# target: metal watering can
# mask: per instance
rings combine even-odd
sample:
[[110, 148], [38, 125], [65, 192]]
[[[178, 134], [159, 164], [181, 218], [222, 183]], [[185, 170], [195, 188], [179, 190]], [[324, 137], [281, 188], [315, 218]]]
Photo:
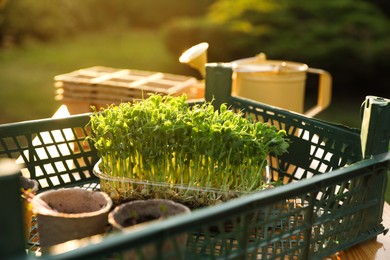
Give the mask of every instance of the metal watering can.
[[[310, 117], [314, 116], [329, 106], [331, 101], [331, 94], [332, 82], [331, 75], [326, 71], [309, 67], [305, 64], [296, 62], [276, 60], [267, 60], [265, 54], [262, 53], [254, 57], [232, 61], [233, 73], [233, 78], [232, 95], [238, 96], [250, 99], [304, 114]], [[207, 62], [207, 50], [209, 45], [204, 42], [190, 48], [181, 55], [180, 62], [185, 63], [197, 69], [204, 78], [205, 75], [205, 66]], [[319, 78], [318, 83], [318, 96], [316, 105], [304, 112], [304, 104], [306, 81], [307, 73], [318, 74]]]

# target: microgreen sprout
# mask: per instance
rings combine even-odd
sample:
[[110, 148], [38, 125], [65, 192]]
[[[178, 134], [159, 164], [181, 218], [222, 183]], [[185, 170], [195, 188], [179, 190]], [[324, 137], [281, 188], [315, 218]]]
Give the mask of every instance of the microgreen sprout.
[[[264, 172], [267, 162], [267, 157], [272, 153], [277, 156], [287, 151], [288, 143], [285, 130], [278, 130], [273, 126], [260, 122], [253, 122], [244, 117], [242, 113], [232, 112], [225, 103], [216, 110], [211, 102], [206, 102], [190, 106], [187, 102], [185, 95], [177, 97], [152, 94], [149, 98], [129, 103], [122, 103], [117, 106], [113, 105], [99, 111], [95, 111], [91, 116], [90, 123], [92, 131], [92, 139], [101, 159], [101, 171], [116, 179], [121, 178], [136, 180], [139, 182], [118, 183], [111, 187], [124, 197], [129, 196], [147, 198], [155, 197], [159, 194], [166, 197], [169, 192], [162, 186], [148, 187], [139, 183], [141, 180], [146, 183], [163, 183], [168, 188], [181, 186], [179, 193], [170, 194], [174, 197], [187, 196], [186, 200], [202, 201], [206, 204], [213, 204], [209, 198], [213, 197], [214, 202], [227, 199], [226, 194], [257, 191], [267, 184]], [[208, 189], [215, 192], [215, 196], [206, 195], [198, 189]], [[102, 188], [110, 186], [106, 183]]]

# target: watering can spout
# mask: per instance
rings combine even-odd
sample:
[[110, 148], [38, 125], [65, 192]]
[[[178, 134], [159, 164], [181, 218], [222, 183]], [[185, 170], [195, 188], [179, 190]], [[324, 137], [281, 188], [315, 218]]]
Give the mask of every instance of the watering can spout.
[[203, 42], [193, 46], [187, 50], [180, 56], [179, 61], [182, 63], [187, 64], [192, 67], [198, 70], [203, 78], [205, 78], [205, 68], [207, 61], [207, 50], [209, 46], [208, 42]]

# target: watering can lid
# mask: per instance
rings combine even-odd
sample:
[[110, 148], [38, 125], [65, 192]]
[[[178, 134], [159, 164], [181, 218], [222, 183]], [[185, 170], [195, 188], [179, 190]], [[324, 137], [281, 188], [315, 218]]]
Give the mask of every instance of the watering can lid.
[[274, 60], [267, 60], [264, 53], [261, 53], [254, 57], [237, 60], [232, 62], [234, 71], [238, 72], [293, 72], [305, 71], [309, 68], [306, 64], [302, 63], [288, 61]]
[[279, 66], [272, 65], [268, 64], [250, 64], [246, 65], [239, 65], [233, 66], [233, 69], [237, 72], [278, 72], [279, 70]]
[[233, 63], [233, 70], [237, 72], [244, 72], [242, 73], [249, 72], [265, 72], [282, 73], [286, 73], [303, 72], [307, 71], [308, 67], [306, 64], [294, 63], [295, 62], [274, 61], [269, 60], [264, 62], [258, 63], [251, 63], [247, 64]]

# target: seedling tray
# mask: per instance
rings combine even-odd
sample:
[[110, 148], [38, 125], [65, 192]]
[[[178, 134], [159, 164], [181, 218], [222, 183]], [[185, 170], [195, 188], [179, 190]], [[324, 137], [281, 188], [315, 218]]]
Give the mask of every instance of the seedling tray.
[[[285, 129], [291, 140], [289, 153], [279, 158], [270, 158], [271, 173], [274, 179], [283, 181], [286, 185], [241, 197], [221, 204], [196, 210], [189, 215], [173, 217], [127, 233], [108, 232], [103, 235], [58, 246], [40, 256], [39, 238], [33, 224], [32, 233], [26, 247], [22, 238], [7, 242], [8, 235], [1, 231], [1, 241], [6, 241], [0, 248], [2, 255], [24, 255], [26, 249], [29, 258], [58, 259], [108, 259], [120, 257], [122, 252], [134, 250], [139, 257], [154, 258], [142, 250], [146, 245], [155, 248], [156, 258], [173, 259], [183, 255], [187, 259], [221, 258], [248, 259], [321, 259], [334, 253], [370, 239], [388, 230], [381, 224], [390, 157], [389, 144], [390, 100], [368, 96], [362, 107], [363, 122], [361, 130], [325, 122], [257, 102], [230, 95], [231, 79], [231, 67], [224, 65], [212, 64], [207, 66], [206, 87], [206, 99], [214, 98], [216, 103], [228, 103], [233, 110], [242, 110], [246, 115]], [[38, 180], [41, 191], [72, 186], [81, 186], [87, 189], [99, 189], [99, 180], [92, 172], [98, 157], [93, 146], [86, 138], [89, 134], [88, 126], [89, 114], [80, 114], [61, 119], [47, 119], [0, 125], [0, 157], [13, 158], [23, 164], [22, 172], [25, 176]], [[184, 233], [188, 235], [188, 241], [184, 254], [175, 243], [175, 237]], [[17, 205], [9, 208], [10, 214], [2, 218], [5, 226], [14, 223], [18, 209]], [[13, 187], [5, 184], [6, 180], [0, 179], [2, 197], [6, 199]], [[161, 251], [161, 245], [166, 241], [171, 241], [172, 247], [169, 252]]]
[[135, 99], [147, 98], [149, 93], [159, 93], [163, 95], [179, 95], [186, 93], [190, 98], [194, 99], [199, 98], [199, 84], [195, 77], [186, 76], [159, 72], [129, 69], [119, 69], [101, 66], [95, 66], [88, 68], [80, 69], [66, 74], [58, 75], [54, 78], [55, 82], [55, 99], [67, 105], [71, 113], [83, 113], [91, 111], [90, 106], [101, 107], [105, 107], [112, 104], [118, 104], [121, 102], [131, 102]]

